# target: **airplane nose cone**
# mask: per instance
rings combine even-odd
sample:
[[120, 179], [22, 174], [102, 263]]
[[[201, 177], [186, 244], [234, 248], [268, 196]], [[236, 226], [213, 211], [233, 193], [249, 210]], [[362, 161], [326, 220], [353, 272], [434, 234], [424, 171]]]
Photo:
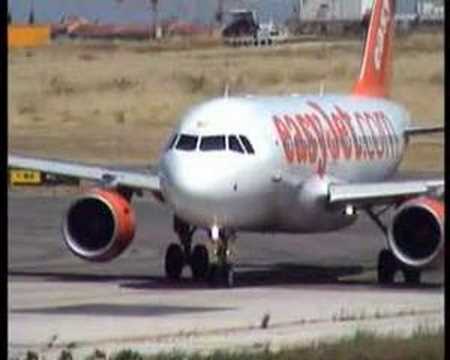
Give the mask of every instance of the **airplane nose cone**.
[[170, 192], [169, 197], [174, 197], [190, 198], [198, 200], [204, 200], [214, 198], [217, 191], [226, 191], [227, 184], [231, 182], [228, 176], [224, 176], [223, 171], [218, 173], [219, 169], [216, 169], [210, 166], [206, 167], [195, 161], [180, 161], [178, 162], [174, 162], [167, 167], [165, 174], [167, 190]]
[[226, 211], [224, 199], [230, 199], [236, 191], [233, 175], [222, 166], [220, 167], [210, 163], [205, 167], [205, 163], [196, 159], [183, 159], [183, 161], [176, 161], [172, 159], [174, 161], [168, 161], [162, 169], [162, 177], [161, 184], [163, 194], [178, 215], [193, 223], [212, 224]]

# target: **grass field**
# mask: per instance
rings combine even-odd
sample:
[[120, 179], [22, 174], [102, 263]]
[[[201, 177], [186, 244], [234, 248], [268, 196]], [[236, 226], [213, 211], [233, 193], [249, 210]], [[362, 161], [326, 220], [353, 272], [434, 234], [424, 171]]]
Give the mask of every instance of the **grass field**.
[[[358, 331], [352, 336], [329, 342], [321, 341], [308, 345], [285, 348], [275, 351], [271, 350], [269, 343], [261, 348], [235, 351], [218, 351], [206, 354], [195, 353], [189, 354], [180, 352], [164, 353], [156, 355], [145, 355], [131, 349], [127, 349], [108, 355], [99, 348], [83, 359], [88, 360], [108, 359], [113, 360], [304, 360], [416, 360], [440, 360], [445, 358], [444, 332], [442, 328], [436, 331], [419, 328], [410, 336], [406, 338], [395, 335], [378, 335], [372, 332]], [[73, 359], [71, 349], [66, 349], [61, 352], [59, 359]], [[35, 353], [28, 351], [27, 359], [37, 358]]]
[[[229, 84], [232, 93], [282, 94], [287, 93], [316, 93], [324, 82], [326, 91], [348, 92], [359, 70], [361, 48], [358, 41], [350, 40], [343, 42], [321, 42], [287, 45], [277, 48], [257, 49], [251, 48], [233, 49], [204, 43], [196, 49], [180, 42], [169, 46], [154, 46], [142, 43], [106, 42], [66, 42], [31, 50], [11, 50], [8, 55], [8, 123], [10, 151], [102, 163], [142, 164], [156, 161], [159, 151], [172, 127], [190, 106], [223, 93], [225, 84]], [[444, 117], [444, 74], [443, 34], [414, 34], [407, 37], [398, 38], [396, 44], [393, 99], [402, 103], [410, 110], [417, 125], [441, 124]], [[409, 169], [443, 170], [443, 136], [435, 136], [414, 142], [406, 157], [403, 167]]]

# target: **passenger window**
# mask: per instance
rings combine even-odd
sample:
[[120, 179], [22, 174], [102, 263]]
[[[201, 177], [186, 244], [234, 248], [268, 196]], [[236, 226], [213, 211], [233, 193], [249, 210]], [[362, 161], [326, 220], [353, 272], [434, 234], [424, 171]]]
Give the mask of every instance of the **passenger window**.
[[253, 148], [253, 147], [250, 142], [247, 138], [248, 137], [242, 136], [244, 135], [239, 135], [239, 137], [247, 152], [247, 153], [252, 154], [256, 153], [255, 152]]
[[198, 136], [188, 135], [181, 135], [175, 148], [179, 150], [192, 151], [196, 149], [198, 140]]
[[225, 150], [225, 136], [206, 136], [201, 138], [200, 149], [202, 151], [210, 151]]
[[228, 137], [228, 142], [229, 150], [236, 152], [243, 153], [244, 153], [244, 151], [237, 137], [233, 135]]

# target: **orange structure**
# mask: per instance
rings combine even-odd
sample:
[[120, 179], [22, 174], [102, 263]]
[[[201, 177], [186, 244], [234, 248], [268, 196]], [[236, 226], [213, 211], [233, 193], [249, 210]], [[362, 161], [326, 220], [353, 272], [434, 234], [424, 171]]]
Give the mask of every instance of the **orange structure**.
[[8, 25], [8, 47], [14, 48], [29, 47], [34, 47], [38, 46], [47, 45], [50, 43], [50, 26], [46, 25], [18, 25]]

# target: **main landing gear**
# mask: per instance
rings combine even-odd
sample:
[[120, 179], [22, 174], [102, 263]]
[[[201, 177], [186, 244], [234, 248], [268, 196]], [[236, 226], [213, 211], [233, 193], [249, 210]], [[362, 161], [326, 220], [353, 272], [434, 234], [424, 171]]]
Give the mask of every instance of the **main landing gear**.
[[417, 269], [409, 267], [400, 263], [391, 251], [387, 249], [384, 249], [380, 251], [378, 259], [378, 283], [386, 285], [393, 284], [394, 282], [395, 276], [398, 271], [402, 271], [405, 283], [412, 285], [420, 284], [421, 275], [421, 271]]
[[166, 252], [165, 261], [165, 269], [166, 275], [169, 279], [176, 280], [180, 278], [183, 269], [186, 265], [191, 267], [192, 277], [196, 280], [202, 280], [207, 278], [209, 267], [209, 256], [208, 251], [205, 245], [197, 244], [192, 250], [192, 237], [196, 230], [196, 228], [175, 217], [173, 227], [180, 240], [180, 244], [174, 243], [170, 244]]
[[180, 279], [184, 267], [187, 266], [191, 267], [192, 278], [197, 281], [207, 280], [210, 285], [215, 286], [221, 284], [231, 287], [234, 285], [234, 274], [233, 267], [229, 260], [230, 251], [229, 246], [230, 242], [234, 239], [234, 233], [221, 230], [214, 228], [210, 231], [210, 236], [214, 249], [215, 261], [211, 263], [208, 249], [205, 245], [197, 244], [192, 250], [192, 237], [197, 229], [178, 218], [174, 217], [173, 229], [178, 236], [180, 243], [171, 243], [167, 249], [165, 259], [165, 272], [168, 279], [175, 280]]
[[[400, 262], [386, 244], [386, 248], [380, 251], [378, 258], [378, 264], [377, 268], [378, 282], [383, 285], [389, 285], [394, 283], [395, 276], [400, 270], [403, 274], [405, 283], [412, 285], [420, 284], [421, 276], [421, 270], [406, 265]], [[385, 212], [389, 207], [389, 206], [376, 213], [371, 209], [366, 209], [368, 215], [379, 227], [387, 240], [388, 234], [388, 229], [383, 223], [380, 218], [381, 214]]]

